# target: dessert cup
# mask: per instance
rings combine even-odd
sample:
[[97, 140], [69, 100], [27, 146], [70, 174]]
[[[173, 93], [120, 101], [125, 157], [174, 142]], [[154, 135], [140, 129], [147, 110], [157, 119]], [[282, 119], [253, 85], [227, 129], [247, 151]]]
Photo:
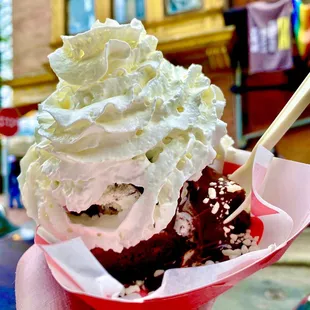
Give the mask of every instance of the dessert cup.
[[[75, 272], [84, 266], [73, 266], [69, 256], [73, 249], [79, 252], [85, 260], [95, 259], [84, 245], [82, 241], [77, 239], [66, 242], [51, 244], [56, 240], [49, 239], [48, 234], [39, 228], [37, 234], [36, 243], [41, 246], [45, 254], [47, 262], [56, 280], [63, 288], [77, 296], [96, 309], [103, 307], [110, 307], [114, 309], [150, 309], [182, 307], [182, 309], [198, 309], [202, 307], [210, 308], [217, 296], [229, 289], [243, 279], [259, 270], [268, 266], [279, 260], [289, 246], [301, 231], [308, 225], [310, 218], [309, 197], [302, 187], [305, 181], [309, 181], [310, 166], [276, 158], [268, 151], [263, 148], [259, 148], [255, 160], [253, 172], [252, 217], [251, 232], [261, 237], [259, 242], [261, 250], [246, 254], [228, 261], [212, 265], [187, 268], [172, 269], [165, 273], [162, 286], [157, 290], [148, 296], [144, 297], [133, 295], [133, 299], [115, 298], [115, 293], [119, 291], [113, 285], [115, 279], [108, 277], [101, 281], [99, 290], [87, 284], [95, 282], [99, 283], [102, 278], [102, 265], [97, 271], [91, 268], [77, 278]], [[245, 161], [249, 153], [231, 148], [228, 153], [224, 167], [224, 173], [230, 173]], [[288, 181], [291, 185], [289, 191], [282, 191]]]

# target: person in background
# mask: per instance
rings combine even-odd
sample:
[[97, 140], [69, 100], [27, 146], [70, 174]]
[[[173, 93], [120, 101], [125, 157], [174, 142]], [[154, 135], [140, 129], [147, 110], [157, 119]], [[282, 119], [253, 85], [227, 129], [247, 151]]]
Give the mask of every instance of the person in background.
[[16, 159], [10, 163], [9, 183], [9, 204], [10, 208], [14, 208], [14, 200], [16, 203], [18, 208], [23, 208], [23, 206], [21, 202], [19, 187], [18, 183], [17, 178], [20, 173], [20, 168], [19, 161]]

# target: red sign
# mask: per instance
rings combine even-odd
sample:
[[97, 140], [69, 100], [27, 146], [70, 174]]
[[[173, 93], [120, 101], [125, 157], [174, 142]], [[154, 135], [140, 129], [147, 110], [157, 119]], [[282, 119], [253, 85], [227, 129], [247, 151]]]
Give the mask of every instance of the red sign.
[[18, 130], [18, 115], [17, 111], [13, 108], [5, 108], [0, 110], [0, 134], [7, 136], [13, 136]]

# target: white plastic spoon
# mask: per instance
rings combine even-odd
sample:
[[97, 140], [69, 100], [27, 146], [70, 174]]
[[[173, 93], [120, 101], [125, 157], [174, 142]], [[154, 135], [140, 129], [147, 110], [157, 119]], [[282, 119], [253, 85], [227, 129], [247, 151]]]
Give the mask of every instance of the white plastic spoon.
[[226, 224], [235, 218], [239, 214], [248, 207], [250, 202], [249, 196], [252, 186], [252, 168], [255, 155], [258, 146], [261, 145], [270, 150], [274, 147], [293, 124], [295, 122], [310, 103], [310, 72], [302, 83], [279, 114], [257, 143], [252, 151], [250, 156], [245, 164], [235, 171], [229, 178], [242, 186], [246, 190], [247, 198], [242, 205], [231, 214], [223, 223]]

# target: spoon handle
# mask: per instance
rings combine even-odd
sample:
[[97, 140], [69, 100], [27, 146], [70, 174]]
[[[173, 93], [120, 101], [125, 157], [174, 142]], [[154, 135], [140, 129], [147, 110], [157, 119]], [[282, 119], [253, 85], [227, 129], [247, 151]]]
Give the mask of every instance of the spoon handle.
[[[242, 185], [248, 193], [251, 191], [252, 183], [252, 168], [257, 148], [260, 145], [264, 146], [266, 149], [271, 150], [279, 141], [287, 131], [299, 117], [309, 104], [310, 102], [310, 72], [302, 83], [279, 114], [262, 136], [255, 146], [251, 153], [251, 154], [246, 163], [230, 175], [230, 179]], [[249, 202], [249, 197], [247, 197], [246, 201], [229, 216], [223, 223], [226, 224], [232, 220], [248, 206]]]
[[245, 164], [234, 173], [231, 176], [232, 180], [239, 179], [239, 175], [240, 173], [244, 174], [246, 170], [251, 171], [257, 147], [260, 145], [264, 146], [266, 149], [270, 150], [274, 147], [293, 124], [298, 118], [310, 103], [310, 72], [302, 83], [279, 114], [272, 123], [257, 143], [252, 151], [250, 156]]

